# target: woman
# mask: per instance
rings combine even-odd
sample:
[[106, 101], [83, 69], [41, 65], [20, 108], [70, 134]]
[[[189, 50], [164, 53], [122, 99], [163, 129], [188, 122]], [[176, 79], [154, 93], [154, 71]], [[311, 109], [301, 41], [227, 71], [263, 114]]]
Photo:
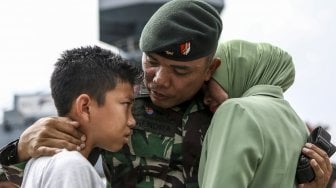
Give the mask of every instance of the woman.
[[[217, 187], [244, 188], [277, 187], [282, 188], [295, 187], [295, 174], [298, 160], [302, 147], [306, 141], [308, 135], [308, 131], [304, 121], [302, 121], [287, 101], [283, 97], [283, 93], [294, 83], [295, 71], [291, 56], [280, 48], [264, 43], [255, 43], [239, 40], [233, 40], [219, 45], [216, 56], [220, 58], [221, 64], [207, 85], [204, 101], [209, 106], [211, 111], [216, 111], [213, 118], [204, 142], [199, 170], [200, 187]], [[325, 187], [326, 183], [317, 179], [313, 182], [305, 185], [307, 187]], [[312, 160], [313, 167], [319, 178], [324, 176], [318, 167], [316, 161]], [[320, 164], [330, 172], [329, 164]], [[307, 145], [315, 150], [315, 146]], [[324, 159], [328, 163], [330, 159]]]

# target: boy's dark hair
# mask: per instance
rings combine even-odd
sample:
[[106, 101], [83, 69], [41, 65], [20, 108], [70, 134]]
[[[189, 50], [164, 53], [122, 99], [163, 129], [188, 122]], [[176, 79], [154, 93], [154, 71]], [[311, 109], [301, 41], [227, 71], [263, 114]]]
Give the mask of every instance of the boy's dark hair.
[[97, 101], [98, 105], [103, 105], [105, 101], [105, 94], [116, 87], [117, 83], [122, 82], [129, 83], [133, 85], [138, 83], [140, 79], [141, 71], [134, 66], [130, 65], [126, 60], [108, 50], [103, 49], [97, 46], [89, 47], [85, 47], [75, 48], [64, 52], [55, 64], [55, 68], [52, 74], [50, 83], [52, 96], [59, 116], [66, 116], [70, 111], [73, 100], [81, 94], [85, 93], [92, 97]]

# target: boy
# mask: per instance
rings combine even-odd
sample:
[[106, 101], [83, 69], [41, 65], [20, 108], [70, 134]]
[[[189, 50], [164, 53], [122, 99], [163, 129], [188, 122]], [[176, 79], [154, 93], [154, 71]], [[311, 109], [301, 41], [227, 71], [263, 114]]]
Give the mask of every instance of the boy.
[[51, 78], [51, 92], [59, 116], [67, 117], [80, 123], [79, 129], [86, 135], [86, 144], [84, 149], [79, 152], [77, 151], [60, 150], [56, 155], [49, 157], [43, 157], [31, 159], [26, 166], [22, 187], [105, 187], [98, 174], [88, 160], [86, 159], [93, 148], [98, 147], [111, 151], [119, 151], [128, 141], [128, 137], [132, 134], [132, 129], [135, 125], [135, 121], [132, 114], [132, 105], [134, 100], [133, 91], [133, 87], [139, 77], [140, 73], [136, 68], [126, 63], [121, 57], [99, 47], [95, 46], [93, 47], [83, 47], [65, 51], [55, 64], [55, 68]]

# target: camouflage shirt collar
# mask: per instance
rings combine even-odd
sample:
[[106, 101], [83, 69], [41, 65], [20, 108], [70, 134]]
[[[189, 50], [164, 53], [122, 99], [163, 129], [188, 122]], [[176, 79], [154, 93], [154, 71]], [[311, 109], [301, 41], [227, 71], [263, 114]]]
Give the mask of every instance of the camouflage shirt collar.
[[172, 110], [186, 114], [190, 114], [194, 112], [201, 111], [199, 110], [203, 110], [208, 107], [206, 107], [203, 102], [203, 96], [204, 96], [202, 91], [199, 91], [192, 99], [185, 102], [172, 108]]

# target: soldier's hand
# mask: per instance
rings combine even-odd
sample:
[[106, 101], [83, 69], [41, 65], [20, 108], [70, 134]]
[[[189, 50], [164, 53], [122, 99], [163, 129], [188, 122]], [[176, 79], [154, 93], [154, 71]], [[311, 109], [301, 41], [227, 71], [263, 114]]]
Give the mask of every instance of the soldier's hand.
[[45, 156], [49, 156], [59, 152], [61, 148], [65, 148], [69, 150], [81, 150], [83, 147], [84, 149], [86, 137], [79, 131], [77, 129], [79, 126], [78, 122], [73, 121], [68, 118], [60, 117], [45, 117], [47, 118], [42, 118], [37, 121], [23, 132], [20, 137], [18, 144], [18, 153], [19, 161], [23, 161], [33, 157]]
[[313, 144], [309, 143], [306, 143], [305, 146], [302, 151], [304, 154], [311, 158], [310, 163], [314, 171], [315, 175], [315, 177], [313, 181], [308, 183], [302, 184], [299, 185], [299, 188], [326, 188], [332, 173], [332, 166], [329, 158], [326, 152], [319, 148]]

